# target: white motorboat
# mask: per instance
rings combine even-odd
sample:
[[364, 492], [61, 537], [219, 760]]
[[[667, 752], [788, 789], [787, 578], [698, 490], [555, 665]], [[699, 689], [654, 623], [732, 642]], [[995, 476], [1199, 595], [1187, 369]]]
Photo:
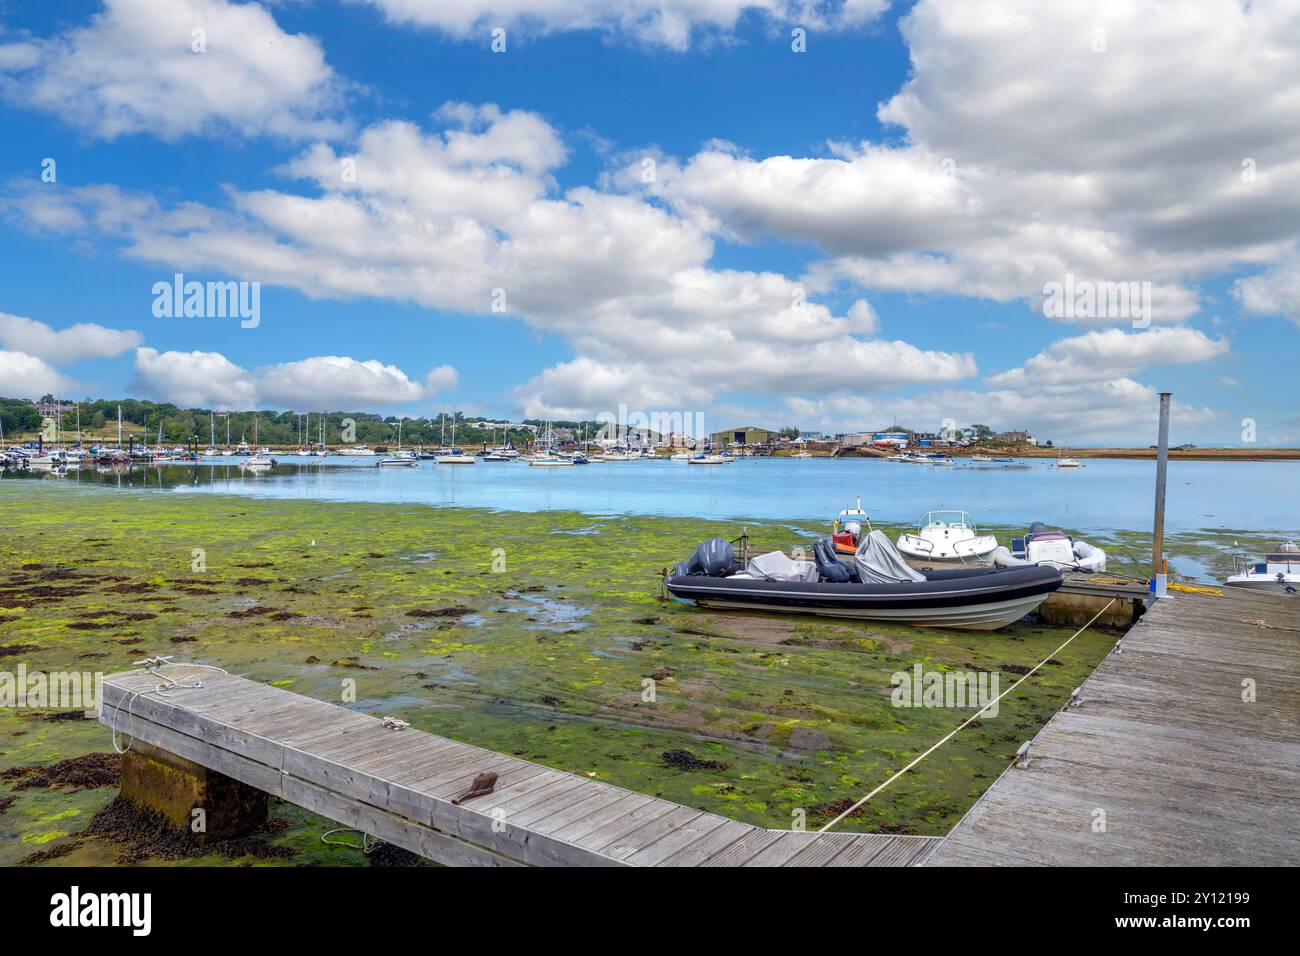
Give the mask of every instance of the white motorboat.
[[1300, 586], [1300, 547], [1288, 540], [1267, 551], [1262, 562], [1251, 564], [1244, 556], [1234, 555], [1235, 573], [1224, 582], [1228, 586], [1260, 590], [1278, 594], [1296, 595]]
[[70, 463], [67, 453], [61, 450], [54, 450], [35, 456], [29, 457], [28, 464], [37, 467], [56, 467], [61, 468], [66, 466]]
[[1059, 530], [1049, 529], [1043, 522], [1034, 522], [1023, 537], [1013, 538], [1011, 548], [998, 547], [993, 554], [993, 564], [1002, 567], [1011, 567], [1029, 564], [1051, 566], [1061, 570], [1070, 570], [1097, 573], [1105, 571], [1107, 557], [1105, 550], [1083, 541], [1079, 541]]
[[339, 454], [352, 457], [372, 457], [377, 455], [378, 453], [372, 450], [367, 445], [361, 445], [350, 448], [341, 450]]
[[908, 556], [922, 560], [956, 562], [977, 561], [989, 555], [999, 546], [994, 535], [980, 535], [969, 515], [962, 511], [932, 511], [923, 516], [915, 534], [907, 533], [900, 535], [897, 541], [898, 550]]
[[571, 467], [577, 464], [574, 459], [552, 455], [550, 456], [541, 456], [529, 459], [528, 463], [530, 467]]
[[688, 460], [688, 465], [719, 465], [728, 463], [729, 459], [720, 455], [699, 455]]
[[434, 461], [440, 465], [455, 465], [474, 464], [478, 461], [474, 456], [466, 454], [463, 450], [453, 447], [448, 453], [436, 455]]
[[691, 457], [690, 453], [682, 451], [672, 454], [670, 460], [675, 461], [689, 461]]
[[413, 454], [405, 452], [400, 452], [393, 455], [380, 458], [376, 463], [376, 467], [414, 467], [418, 466], [418, 461]]
[[274, 459], [261, 453], [248, 457], [245, 461], [241, 463], [241, 467], [253, 469], [268, 469], [273, 467], [276, 463]]

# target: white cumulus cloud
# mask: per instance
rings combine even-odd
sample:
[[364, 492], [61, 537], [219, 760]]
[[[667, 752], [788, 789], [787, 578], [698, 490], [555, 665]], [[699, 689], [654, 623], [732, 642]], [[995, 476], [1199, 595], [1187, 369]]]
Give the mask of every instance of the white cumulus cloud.
[[47, 324], [28, 318], [0, 312], [0, 346], [32, 355], [57, 364], [71, 364], [85, 359], [113, 357], [140, 345], [143, 339], [139, 332], [112, 329], [93, 323], [77, 323], [65, 329], [57, 331]]
[[598, 31], [642, 43], [682, 50], [701, 37], [712, 38], [730, 33], [743, 16], [756, 13], [771, 24], [800, 25], [806, 28], [840, 29], [859, 27], [872, 21], [889, 6], [889, 0], [363, 0], [381, 10], [386, 18], [396, 23], [436, 29], [460, 39], [481, 38], [486, 45], [493, 29], [502, 28], [529, 36], [571, 31]]
[[0, 396], [11, 398], [21, 398], [38, 399], [47, 394], [67, 394], [78, 385], [42, 359], [19, 351], [0, 350]]
[[136, 352], [134, 389], [151, 397], [183, 406], [249, 409], [264, 405], [302, 409], [362, 410], [377, 407], [389, 407], [428, 398], [457, 384], [456, 369], [442, 365], [430, 371], [422, 382], [412, 379], [399, 367], [374, 360], [359, 360], [344, 356], [319, 356], [245, 370], [218, 352], [159, 351], [143, 347]]
[[262, 5], [221, 0], [105, 0], [104, 8], [84, 24], [54, 36], [0, 43], [0, 89], [14, 104], [51, 112], [103, 139], [134, 133], [149, 133], [168, 140], [202, 132], [232, 130], [240, 134], [291, 137], [330, 135], [342, 128], [329, 114], [338, 103], [340, 85], [315, 38], [286, 33]]

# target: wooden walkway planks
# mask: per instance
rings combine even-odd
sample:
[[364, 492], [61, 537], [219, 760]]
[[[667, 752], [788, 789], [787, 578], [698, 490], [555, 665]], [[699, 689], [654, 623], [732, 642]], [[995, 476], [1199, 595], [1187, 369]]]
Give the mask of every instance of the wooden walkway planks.
[[[699, 865], [898, 866], [920, 864], [939, 842], [937, 838], [767, 830], [417, 730], [385, 728], [381, 719], [195, 665], [169, 665], [164, 672], [172, 681], [196, 676], [203, 686], [164, 688], [158, 675], [138, 670], [104, 678], [102, 722], [126, 736], [154, 745], [408, 850], [449, 865], [582, 865], [695, 866]], [[449, 802], [484, 770], [498, 773], [497, 790], [458, 807]]]
[[[1300, 599], [1225, 588], [1222, 596], [1180, 593], [1156, 603], [1082, 687], [1079, 703], [1053, 717], [1032, 743], [1027, 764], [1008, 769], [931, 854], [927, 865], [1296, 865], [1300, 858], [1300, 692]], [[1243, 701], [1243, 681], [1254, 681], [1255, 701]], [[1104, 810], [1105, 830], [1094, 827]]]

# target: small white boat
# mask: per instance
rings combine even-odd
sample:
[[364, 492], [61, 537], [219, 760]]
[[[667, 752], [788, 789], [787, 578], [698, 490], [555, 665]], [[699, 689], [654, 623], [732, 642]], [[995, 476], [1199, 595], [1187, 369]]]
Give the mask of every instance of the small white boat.
[[617, 462], [636, 461], [641, 459], [639, 453], [628, 451], [607, 451], [600, 456], [600, 460], [607, 462]]
[[1105, 550], [1082, 541], [1077, 540], [1061, 531], [1050, 529], [1042, 522], [1034, 522], [1023, 537], [1013, 538], [1011, 548], [998, 547], [992, 556], [994, 564], [1001, 567], [1011, 567], [1029, 564], [1055, 567], [1060, 570], [1070, 570], [1097, 573], [1105, 571], [1107, 556]]
[[691, 457], [690, 453], [682, 451], [672, 454], [670, 460], [675, 461], [689, 461]]
[[418, 461], [413, 453], [400, 451], [392, 455], [380, 458], [376, 463], [376, 467], [414, 467], [418, 466]]
[[900, 535], [897, 541], [898, 550], [908, 556], [922, 560], [960, 562], [983, 559], [998, 547], [996, 539], [993, 535], [980, 535], [969, 515], [962, 511], [934, 511], [924, 515], [915, 534], [907, 533]]
[[1069, 456], [1061, 456], [1059, 452], [1056, 462], [1056, 468], [1077, 468], [1082, 467], [1081, 463], [1076, 459]]
[[1259, 590], [1280, 594], [1295, 595], [1300, 592], [1300, 547], [1290, 540], [1275, 546], [1265, 554], [1264, 561], [1252, 564], [1243, 555], [1234, 555], [1235, 573], [1226, 579], [1225, 584], [1229, 586]]
[[804, 451], [800, 451], [790, 456], [791, 458], [796, 459], [810, 459], [814, 457], [811, 453]]
[[203, 456], [210, 457], [220, 456], [222, 453], [217, 447], [209, 447], [202, 452]]
[[555, 456], [546, 456], [529, 459], [528, 463], [530, 467], [571, 467], [577, 464], [573, 459]]
[[274, 459], [268, 456], [259, 454], [248, 457], [245, 461], [241, 463], [241, 467], [252, 469], [271, 469], [276, 463]]
[[993, 460], [990, 456], [980, 454], [976, 454], [971, 457], [971, 461], [990, 462]]
[[362, 445], [347, 449], [340, 450], [339, 454], [355, 457], [370, 457], [378, 454], [365, 445]]
[[729, 463], [729, 458], [719, 455], [699, 455], [688, 460], [688, 465], [719, 465]]
[[436, 455], [434, 459], [437, 464], [442, 465], [471, 465], [477, 463], [477, 459], [473, 456], [467, 454], [458, 448], [452, 448], [448, 453]]

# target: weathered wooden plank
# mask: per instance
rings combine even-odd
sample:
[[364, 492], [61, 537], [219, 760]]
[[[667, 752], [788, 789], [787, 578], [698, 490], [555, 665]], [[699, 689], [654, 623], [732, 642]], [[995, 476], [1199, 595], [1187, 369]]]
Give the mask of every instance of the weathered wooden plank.
[[699, 866], [709, 859], [721, 853], [742, 838], [758, 828], [750, 824], [727, 819], [722, 825], [659, 861], [657, 865], [669, 867], [686, 867]]
[[[1002, 775], [935, 850], [914, 856], [932, 865], [1045, 864], [1106, 865], [1294, 865], [1300, 861], [1300, 806], [1293, 797], [1300, 783], [1300, 646], [1294, 631], [1264, 629], [1248, 622], [1261, 619], [1285, 629], [1300, 626], [1300, 601], [1225, 588], [1223, 598], [1185, 593], [1156, 603], [1081, 688], [1079, 705], [1053, 718], [1033, 742], [1028, 763]], [[1242, 700], [1244, 678], [1254, 681], [1255, 699]]]
[[710, 867], [729, 867], [740, 866], [778, 841], [786, 831], [756, 829], [701, 863], [700, 865]]
[[642, 849], [651, 845], [664, 836], [679, 829], [699, 817], [708, 816], [700, 811], [676, 805], [672, 805], [668, 811], [647, 820], [639, 826], [612, 840], [608, 845], [600, 847], [600, 852], [616, 860], [624, 860]]
[[448, 866], [520, 866], [519, 862], [503, 855], [447, 835], [384, 810], [341, 797], [337, 794], [288, 775], [284, 780], [283, 799], [349, 827], [358, 829], [378, 839]]
[[575, 842], [616, 820], [627, 818], [636, 810], [649, 804], [655, 802], [656, 798], [629, 792], [623, 795], [617, 802], [595, 811], [552, 832], [551, 836], [570, 842]]
[[609, 806], [618, 804], [628, 796], [628, 792], [611, 787], [607, 787], [603, 790], [591, 793], [581, 800], [546, 816], [538, 819], [526, 825], [540, 833], [552, 834], [570, 824], [587, 820], [594, 813]]
[[779, 839], [775, 841], [741, 864], [746, 867], [763, 867], [784, 866], [795, 856], [806, 847], [808, 838], [813, 835], [805, 832], [779, 831]]

